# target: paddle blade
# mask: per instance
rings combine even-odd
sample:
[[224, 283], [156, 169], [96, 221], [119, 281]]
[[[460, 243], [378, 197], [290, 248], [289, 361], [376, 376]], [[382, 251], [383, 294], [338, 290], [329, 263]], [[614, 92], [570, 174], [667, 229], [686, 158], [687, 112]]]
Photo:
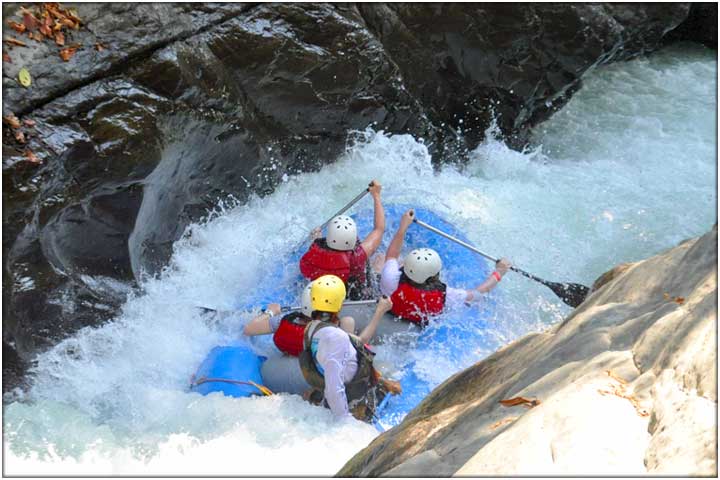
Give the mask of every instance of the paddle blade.
[[565, 283], [543, 282], [565, 303], [574, 308], [580, 305], [587, 296], [590, 290], [587, 286], [575, 283]]

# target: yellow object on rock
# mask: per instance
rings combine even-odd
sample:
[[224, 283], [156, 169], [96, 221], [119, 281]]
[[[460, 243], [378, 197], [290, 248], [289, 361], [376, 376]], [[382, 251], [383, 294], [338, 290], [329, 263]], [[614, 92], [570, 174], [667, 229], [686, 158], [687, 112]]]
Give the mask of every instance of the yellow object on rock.
[[18, 80], [21, 85], [25, 87], [29, 87], [30, 86], [32, 82], [30, 72], [26, 69], [28, 68], [21, 68], [18, 74]]

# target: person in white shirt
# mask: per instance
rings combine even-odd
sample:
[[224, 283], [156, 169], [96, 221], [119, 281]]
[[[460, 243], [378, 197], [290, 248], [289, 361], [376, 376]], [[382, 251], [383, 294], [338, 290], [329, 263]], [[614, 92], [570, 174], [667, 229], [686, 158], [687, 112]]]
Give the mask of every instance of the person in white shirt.
[[324, 275], [313, 281], [311, 289], [312, 315], [313, 320], [306, 327], [304, 337], [304, 348], [299, 357], [300, 365], [306, 380], [317, 391], [322, 391], [324, 401], [337, 418], [346, 418], [352, 416], [368, 421], [372, 416], [377, 402], [377, 386], [381, 386], [387, 391], [399, 393], [399, 384], [382, 379], [372, 364], [373, 354], [366, 345], [373, 336], [381, 317], [393, 306], [387, 297], [380, 299], [374, 316], [368, 325], [358, 337], [350, 334], [340, 328], [338, 315], [346, 295], [345, 285], [340, 278], [333, 275]]
[[391, 311], [394, 315], [412, 322], [422, 324], [426, 323], [429, 317], [440, 314], [446, 307], [453, 308], [457, 305], [471, 302], [479, 298], [481, 294], [488, 292], [497, 286], [501, 279], [511, 266], [510, 262], [504, 258], [500, 259], [496, 265], [496, 270], [482, 283], [472, 290], [452, 288], [440, 281], [439, 275], [442, 268], [442, 262], [438, 252], [428, 248], [414, 249], [405, 258], [405, 264], [401, 267], [399, 257], [403, 246], [405, 234], [414, 218], [414, 211], [411, 209], [404, 213], [399, 227], [387, 251], [381, 275], [380, 286], [382, 294], [390, 296], [393, 305]]

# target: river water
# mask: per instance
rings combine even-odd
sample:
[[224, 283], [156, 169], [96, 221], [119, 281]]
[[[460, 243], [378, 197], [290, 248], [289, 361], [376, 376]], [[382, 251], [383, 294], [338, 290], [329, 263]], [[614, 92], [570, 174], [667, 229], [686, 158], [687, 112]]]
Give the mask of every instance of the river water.
[[[335, 163], [318, 172], [289, 177], [271, 196], [251, 199], [246, 205], [221, 207], [210, 220], [189, 228], [186, 236], [175, 244], [172, 262], [161, 277], [144, 282], [142, 293], [130, 297], [117, 319], [99, 328], [83, 330], [38, 358], [32, 389], [4, 400], [4, 474], [49, 475], [160, 474], [297, 475], [331, 475], [379, 433], [372, 427], [355, 421], [335, 422], [329, 412], [289, 395], [235, 399], [214, 395], [206, 397], [187, 392], [188, 379], [211, 347], [236, 339], [249, 313], [209, 323], [193, 306], [235, 307], [239, 295], [260, 289], [267, 263], [288, 254], [313, 225], [324, 219], [375, 177], [384, 184], [383, 201], [416, 205], [432, 209], [462, 230], [480, 249], [496, 256], [507, 256], [518, 266], [549, 280], [590, 284], [598, 276], [618, 263], [643, 259], [707, 231], [716, 220], [716, 139], [717, 97], [715, 52], [688, 45], [671, 47], [650, 57], [603, 67], [585, 75], [584, 86], [560, 112], [533, 132], [534, 146], [521, 153], [508, 148], [492, 134], [473, 152], [470, 164], [462, 171], [449, 166], [434, 172], [423, 139], [371, 131], [357, 132], [353, 146]], [[497, 291], [499, 305], [493, 321], [494, 348], [561, 320], [570, 310], [546, 288], [509, 273]], [[463, 366], [428, 358], [431, 371], [425, 372], [436, 384]], [[469, 364], [491, 353], [487, 348], [468, 353]]]

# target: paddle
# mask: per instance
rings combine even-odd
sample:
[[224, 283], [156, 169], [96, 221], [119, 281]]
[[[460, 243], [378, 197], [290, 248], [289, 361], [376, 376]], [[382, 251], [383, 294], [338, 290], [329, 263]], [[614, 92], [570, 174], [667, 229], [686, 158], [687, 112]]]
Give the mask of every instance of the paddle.
[[359, 194], [341, 209], [332, 216], [325, 222], [321, 225], [320, 225], [319, 229], [321, 230], [327, 226], [333, 218], [342, 214], [349, 209], [366, 195], [369, 193], [370, 189], [373, 185], [373, 182], [370, 182], [369, 186], [364, 191]]
[[[572, 307], [576, 307], [580, 305], [587, 295], [590, 289], [586, 286], [575, 283], [565, 283], [549, 282], [513, 266], [510, 269], [544, 285], [551, 289], [563, 302]], [[496, 263], [500, 260], [486, 254], [469, 244], [415, 218], [414, 217], [413, 222], [458, 244]]]
[[[210, 312], [227, 314], [232, 313], [242, 313], [242, 310], [223, 310], [215, 309], [208, 307], [200, 306], [196, 306], [196, 308], [203, 310], [203, 313], [208, 313]], [[376, 299], [367, 300], [347, 301], [343, 303], [343, 306], [348, 306], [369, 305], [377, 303]], [[285, 313], [295, 311], [299, 311], [303, 308], [300, 306], [281, 306], [281, 312]]]

